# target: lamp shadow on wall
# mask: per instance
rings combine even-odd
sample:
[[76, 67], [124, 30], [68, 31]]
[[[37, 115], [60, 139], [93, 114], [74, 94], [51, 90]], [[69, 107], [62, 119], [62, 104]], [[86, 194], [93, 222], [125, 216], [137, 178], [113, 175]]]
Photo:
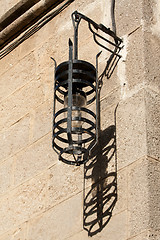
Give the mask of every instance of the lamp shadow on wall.
[[94, 148], [91, 154], [90, 161], [87, 162], [84, 167], [84, 183], [83, 222], [83, 228], [88, 232], [88, 236], [93, 236], [102, 231], [104, 227], [108, 224], [112, 216], [112, 212], [114, 208], [117, 201], [117, 161], [116, 138], [116, 125], [112, 125], [103, 131], [100, 131], [100, 135], [98, 144]]
[[[118, 105], [117, 105], [114, 112], [114, 124], [102, 131], [99, 131], [99, 140], [96, 146], [92, 150], [91, 154], [90, 159], [84, 166], [84, 175], [83, 208], [83, 228], [88, 232], [88, 236], [93, 236], [102, 231], [104, 227], [108, 224], [112, 216], [112, 213], [117, 201], [117, 158], [116, 135], [116, 116]], [[103, 84], [103, 77], [109, 79], [112, 75], [121, 57], [113, 53], [109, 58], [106, 63], [104, 70], [99, 77], [99, 81], [100, 85], [98, 97], [99, 107], [99, 130], [100, 128], [100, 96], [101, 88]], [[121, 52], [119, 48], [118, 53]], [[117, 49], [114, 50], [117, 52]]]

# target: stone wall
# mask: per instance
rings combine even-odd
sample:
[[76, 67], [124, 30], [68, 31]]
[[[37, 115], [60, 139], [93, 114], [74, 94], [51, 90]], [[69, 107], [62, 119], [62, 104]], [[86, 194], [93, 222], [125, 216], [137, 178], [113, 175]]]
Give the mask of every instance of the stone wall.
[[[73, 38], [73, 31], [71, 17], [71, 13], [76, 10], [86, 15], [98, 23], [111, 27], [111, 18], [110, 14], [111, 0], [75, 0], [71, 5], [27, 40], [22, 43], [0, 61], [0, 155], [0, 240], [86, 240], [91, 238], [97, 240], [160, 240], [160, 189], [160, 154], [159, 150], [160, 132], [160, 126], [159, 122], [160, 112], [159, 80], [160, 76], [160, 6], [158, 0], [135, 1], [129, 0], [122, 0], [116, 1], [115, 13], [116, 17], [117, 35], [123, 39], [122, 56], [115, 70], [109, 80], [104, 76], [101, 94], [101, 133], [100, 146], [93, 152], [90, 160], [85, 166], [75, 167], [59, 162], [57, 154], [52, 150], [51, 142], [52, 136], [52, 116], [54, 73], [54, 66], [50, 56], [54, 57], [59, 63], [68, 59], [68, 37]], [[95, 63], [95, 55], [102, 49], [94, 43], [85, 23], [80, 26], [79, 45], [79, 58]], [[104, 70], [109, 54], [103, 51], [99, 65], [100, 73]], [[11, 7], [19, 1], [11, 1], [2, 5], [1, 12], [5, 13], [7, 6]]]

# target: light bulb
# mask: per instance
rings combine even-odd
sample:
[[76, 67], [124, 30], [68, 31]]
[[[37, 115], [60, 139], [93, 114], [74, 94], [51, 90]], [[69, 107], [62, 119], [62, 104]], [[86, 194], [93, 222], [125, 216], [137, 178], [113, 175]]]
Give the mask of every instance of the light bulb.
[[[79, 107], [85, 107], [86, 103], [86, 97], [84, 92], [80, 90], [77, 90], [73, 92], [72, 97], [72, 106]], [[74, 117], [78, 117], [80, 119], [82, 117], [84, 117], [85, 112], [80, 110], [76, 110], [72, 109], [72, 119], [74, 119]], [[74, 127], [78, 128], [82, 127], [82, 121], [80, 120], [72, 120], [72, 127]], [[68, 107], [68, 96], [67, 94], [64, 98], [64, 106], [67, 107]], [[67, 113], [68, 112], [65, 112], [65, 116]], [[67, 117], [66, 115], [65, 117]]]

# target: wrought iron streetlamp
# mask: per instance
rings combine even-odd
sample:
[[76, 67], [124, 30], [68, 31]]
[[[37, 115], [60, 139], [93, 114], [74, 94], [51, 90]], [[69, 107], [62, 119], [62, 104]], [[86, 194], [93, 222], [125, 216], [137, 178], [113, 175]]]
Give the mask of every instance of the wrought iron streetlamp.
[[[79, 24], [82, 19], [88, 22], [89, 30], [93, 33], [93, 37], [96, 43], [111, 53], [112, 57], [115, 56], [121, 57], [118, 53], [121, 48], [120, 45], [122, 41], [121, 39], [117, 37], [115, 33], [101, 24], [98, 24], [77, 11], [72, 14], [72, 18], [74, 29], [74, 45], [69, 38], [69, 60], [58, 65], [58, 67], [55, 60], [55, 76], [54, 97], [53, 118], [53, 138], [52, 143], [53, 149], [59, 154], [59, 160], [72, 165], [79, 165], [88, 161], [90, 152], [98, 140], [98, 121], [99, 117], [98, 90], [99, 86], [98, 69], [98, 58], [100, 53], [97, 54], [96, 59], [96, 67], [86, 61], [78, 59], [78, 28]], [[110, 45], [110, 44], [115, 48], [113, 50], [101, 44], [97, 39], [98, 37]], [[107, 39], [96, 32], [99, 30], [105, 33], [113, 39], [113, 41]], [[94, 109], [94, 111], [90, 109]]]

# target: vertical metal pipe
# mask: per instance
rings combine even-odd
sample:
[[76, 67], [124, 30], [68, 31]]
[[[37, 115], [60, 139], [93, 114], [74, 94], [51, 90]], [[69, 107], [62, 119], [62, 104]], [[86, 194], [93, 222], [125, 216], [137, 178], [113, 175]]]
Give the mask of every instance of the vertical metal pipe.
[[80, 17], [78, 12], [76, 10], [72, 15], [72, 19], [74, 30], [74, 59], [78, 59], [78, 27], [81, 20], [81, 17]]
[[56, 80], [55, 76], [57, 64], [55, 59], [51, 57], [51, 58], [54, 62], [54, 89], [53, 104], [53, 119], [52, 134], [52, 148], [53, 146], [54, 136], [54, 132], [55, 118], [55, 108], [56, 102], [55, 104], [56, 92]]
[[78, 59], [78, 24], [79, 26], [78, 22], [74, 28], [74, 59]]
[[68, 78], [68, 104], [67, 121], [67, 133], [69, 144], [70, 145], [72, 145], [72, 137], [71, 133], [72, 127], [72, 81], [73, 65], [73, 44], [71, 40], [69, 38], [69, 61]]

